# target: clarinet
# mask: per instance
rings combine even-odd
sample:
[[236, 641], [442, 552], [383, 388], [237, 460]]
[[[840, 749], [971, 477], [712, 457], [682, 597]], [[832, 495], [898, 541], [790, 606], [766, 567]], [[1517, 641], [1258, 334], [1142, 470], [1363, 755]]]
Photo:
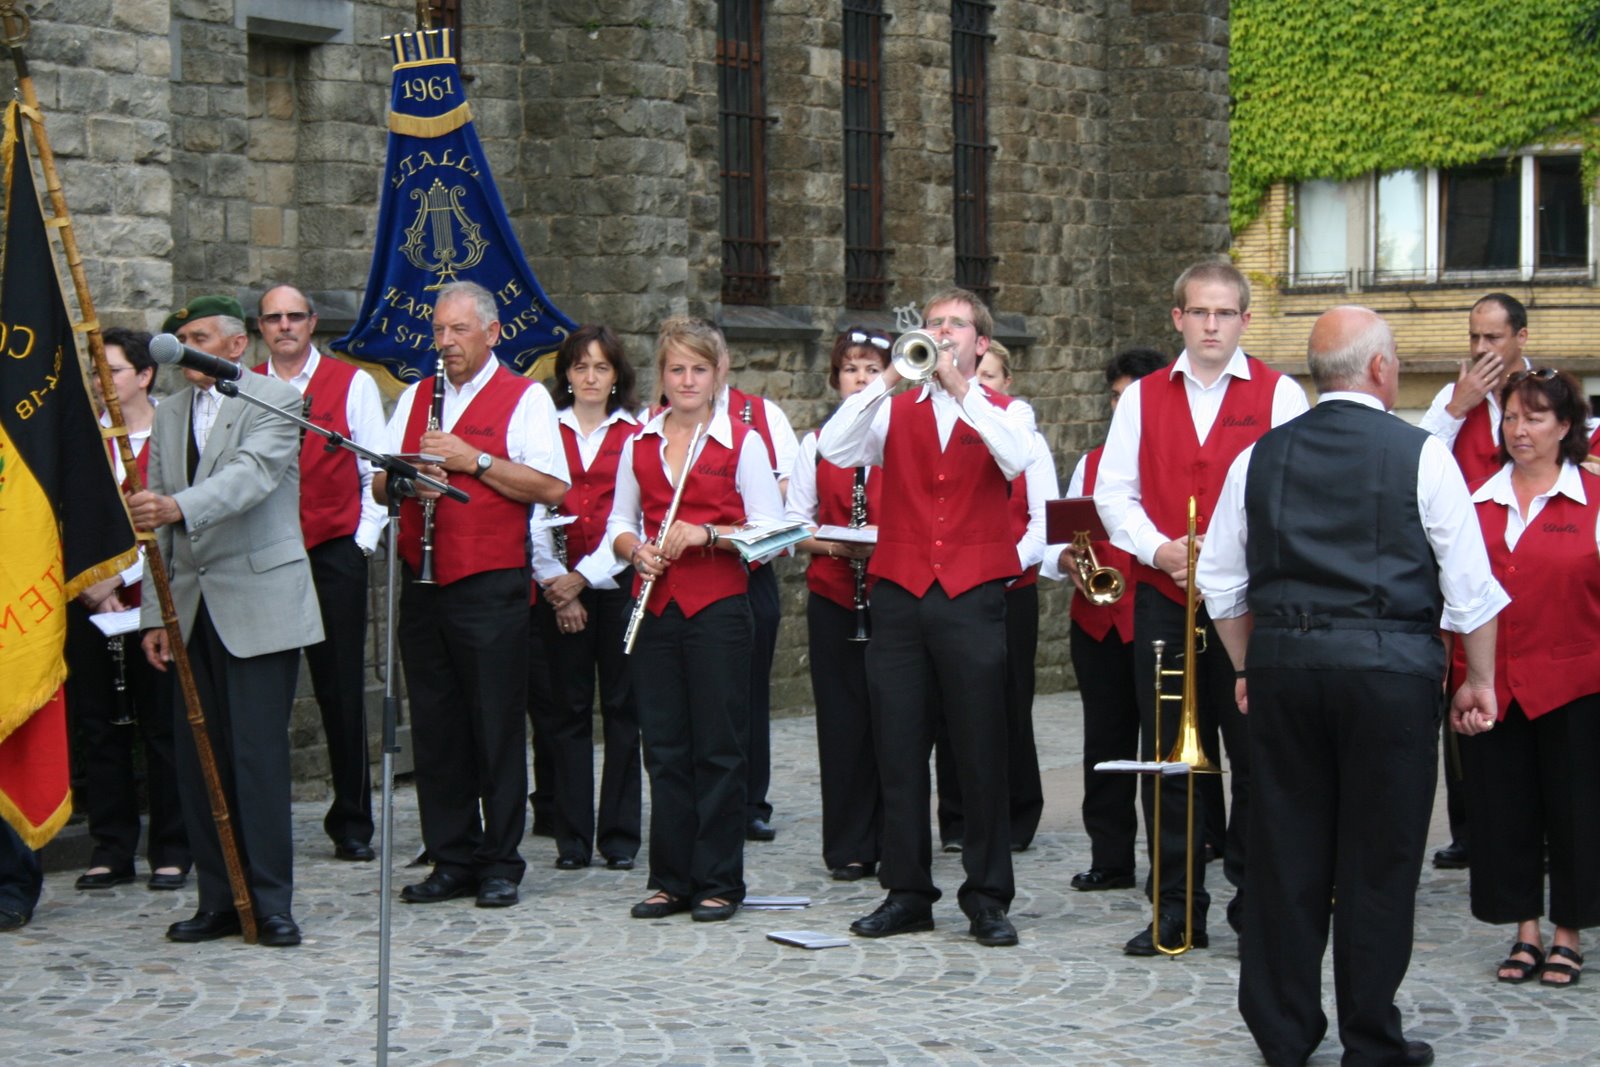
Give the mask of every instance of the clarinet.
[[[421, 540], [421, 560], [418, 582], [422, 584], [436, 584], [434, 574], [435, 530], [436, 499], [423, 500], [423, 528]], [[441, 429], [445, 397], [445, 366], [442, 354], [438, 360], [433, 386], [432, 402], [426, 427], [426, 431], [437, 431]]]
[[[564, 525], [556, 525], [551, 528], [554, 555], [564, 570], [569, 568], [568, 543], [567, 530]], [[546, 505], [546, 519], [553, 519], [560, 514], [558, 507]]]
[[118, 635], [108, 639], [108, 648], [115, 667], [115, 672], [113, 680], [115, 695], [115, 710], [110, 721], [111, 725], [124, 726], [133, 725], [135, 721], [131, 708], [126, 681], [126, 664], [125, 635]]
[[[854, 605], [856, 633], [847, 640], [854, 642], [865, 642], [869, 641], [868, 624], [868, 608], [866, 590], [867, 559], [854, 557], [849, 560], [854, 576]], [[859, 529], [867, 524], [866, 466], [857, 466], [854, 472], [849, 527]]]

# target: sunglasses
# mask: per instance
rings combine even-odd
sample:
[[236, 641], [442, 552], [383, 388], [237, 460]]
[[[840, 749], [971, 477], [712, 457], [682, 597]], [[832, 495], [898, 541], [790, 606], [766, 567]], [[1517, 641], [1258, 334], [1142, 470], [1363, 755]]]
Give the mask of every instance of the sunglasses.
[[861, 329], [853, 329], [848, 332], [848, 339], [853, 344], [869, 344], [881, 350], [886, 351], [892, 347], [892, 343], [888, 337], [884, 335], [870, 333]]
[[300, 311], [284, 312], [268, 313], [260, 315], [258, 321], [262, 323], [275, 325], [284, 322], [291, 324], [299, 324], [305, 322], [310, 316], [310, 312]]
[[1507, 385], [1514, 385], [1531, 378], [1535, 380], [1544, 381], [1555, 379], [1558, 373], [1557, 369], [1552, 367], [1544, 367], [1531, 370], [1524, 370], [1513, 373], [1507, 380]]

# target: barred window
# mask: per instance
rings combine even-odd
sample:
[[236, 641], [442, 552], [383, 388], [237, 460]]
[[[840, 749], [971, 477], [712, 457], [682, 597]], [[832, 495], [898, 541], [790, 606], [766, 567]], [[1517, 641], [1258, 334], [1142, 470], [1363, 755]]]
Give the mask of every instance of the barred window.
[[719, 75], [720, 163], [722, 222], [722, 301], [731, 304], [770, 304], [776, 278], [771, 272], [772, 243], [767, 232], [765, 138], [767, 122], [763, 91], [763, 29], [761, 0], [719, 0], [716, 59]]
[[882, 102], [882, 40], [886, 16], [882, 0], [844, 0], [843, 53], [843, 118], [844, 140], [846, 307], [862, 309], [883, 309], [888, 289], [887, 257], [883, 212], [885, 139], [891, 136], [885, 129]]
[[419, 13], [425, 14], [431, 29], [451, 29], [454, 43], [454, 52], [458, 67], [462, 67], [464, 76], [464, 34], [461, 9], [463, 0], [419, 0], [418, 7]]
[[988, 0], [952, 0], [952, 98], [954, 149], [955, 282], [991, 302], [996, 289], [993, 279], [994, 256], [990, 254], [988, 228], [988, 163], [992, 148], [988, 143], [987, 120], [987, 85], [988, 19], [994, 4]]

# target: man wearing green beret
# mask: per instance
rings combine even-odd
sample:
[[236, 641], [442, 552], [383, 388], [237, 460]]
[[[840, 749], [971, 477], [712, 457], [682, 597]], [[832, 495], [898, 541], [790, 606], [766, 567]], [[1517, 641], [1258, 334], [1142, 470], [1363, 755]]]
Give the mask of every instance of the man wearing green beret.
[[[299, 945], [302, 936], [291, 914], [292, 872], [288, 722], [302, 645], [322, 640], [323, 631], [299, 521], [299, 433], [294, 425], [239, 398], [221, 395], [211, 377], [185, 368], [189, 384], [157, 408], [152, 431], [147, 488], [127, 501], [135, 526], [153, 531], [171, 572], [172, 594], [230, 811], [263, 946]], [[194, 917], [169, 926], [167, 937], [180, 942], [208, 941], [241, 932], [194, 743], [179, 699], [175, 737], [179, 790], [196, 869], [200, 908]], [[164, 324], [183, 344], [236, 363], [248, 347], [241, 306], [232, 296], [203, 296], [174, 312]], [[172, 656], [154, 597], [143, 603], [144, 654], [158, 670], [167, 671]], [[294, 388], [269, 376], [245, 373], [237, 388], [276, 407], [298, 410], [300, 397]]]

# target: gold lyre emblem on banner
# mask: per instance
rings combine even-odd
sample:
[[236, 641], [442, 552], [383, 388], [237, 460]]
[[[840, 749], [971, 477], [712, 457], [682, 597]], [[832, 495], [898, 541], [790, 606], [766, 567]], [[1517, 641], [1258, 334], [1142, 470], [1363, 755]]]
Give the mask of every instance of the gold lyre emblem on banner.
[[447, 187], [436, 177], [428, 190], [413, 190], [410, 197], [419, 204], [414, 219], [405, 231], [406, 240], [399, 251], [418, 269], [433, 272], [437, 280], [425, 288], [431, 292], [457, 280], [457, 272], [469, 269], [480, 262], [489, 243], [483, 239], [480, 226], [472, 220], [460, 202], [466, 190], [463, 186]]

